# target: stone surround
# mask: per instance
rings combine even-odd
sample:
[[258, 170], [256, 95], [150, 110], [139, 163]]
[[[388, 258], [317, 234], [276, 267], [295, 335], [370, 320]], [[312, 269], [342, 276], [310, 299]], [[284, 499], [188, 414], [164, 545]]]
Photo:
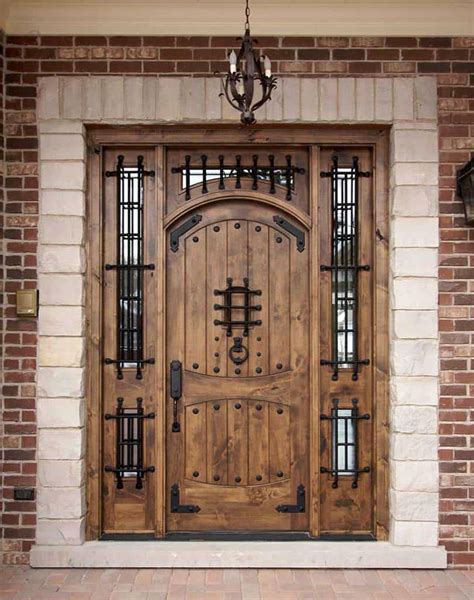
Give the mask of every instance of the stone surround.
[[[390, 173], [390, 406], [390, 542], [367, 543], [373, 550], [360, 552], [358, 566], [444, 566], [447, 557], [438, 545], [438, 272], [438, 147], [436, 78], [430, 77], [399, 78], [281, 78], [278, 92], [259, 119], [263, 122], [362, 124], [391, 124]], [[106, 543], [84, 542], [85, 516], [85, 293], [84, 286], [85, 180], [86, 172], [84, 123], [123, 124], [177, 122], [218, 122], [238, 119], [237, 113], [218, 101], [219, 86], [214, 78], [92, 77], [46, 77], [39, 80], [40, 180], [40, 287], [38, 401], [38, 545], [32, 552], [32, 563], [50, 565], [53, 555], [62, 566], [83, 563], [92, 548], [106, 556]], [[315, 566], [330, 566], [319, 543], [311, 546]], [[338, 543], [335, 551], [327, 551], [334, 563], [342, 547]], [[415, 556], [422, 556], [425, 548], [426, 556], [417, 565]]]

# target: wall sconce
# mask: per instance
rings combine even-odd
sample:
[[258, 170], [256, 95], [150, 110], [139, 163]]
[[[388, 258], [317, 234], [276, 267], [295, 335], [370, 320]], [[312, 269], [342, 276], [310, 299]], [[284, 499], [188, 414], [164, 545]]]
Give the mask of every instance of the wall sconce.
[[457, 172], [457, 187], [456, 194], [462, 199], [464, 206], [466, 220], [466, 224], [470, 225], [474, 225], [474, 157], [461, 168]]

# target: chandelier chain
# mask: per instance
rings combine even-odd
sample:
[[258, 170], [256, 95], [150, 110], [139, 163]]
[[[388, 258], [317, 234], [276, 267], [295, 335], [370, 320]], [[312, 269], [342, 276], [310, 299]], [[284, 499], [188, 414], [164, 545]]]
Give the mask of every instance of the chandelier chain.
[[248, 32], [250, 28], [249, 19], [250, 15], [249, 0], [246, 0], [246, 4], [245, 15], [246, 16], [245, 27], [245, 28]]

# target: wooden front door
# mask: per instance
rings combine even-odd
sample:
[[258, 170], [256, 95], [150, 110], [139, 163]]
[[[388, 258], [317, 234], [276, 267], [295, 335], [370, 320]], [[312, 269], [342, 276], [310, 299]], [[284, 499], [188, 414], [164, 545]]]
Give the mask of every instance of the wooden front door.
[[[307, 233], [301, 223], [274, 206], [232, 195], [185, 214], [172, 228], [174, 232], [188, 230], [167, 248], [167, 362], [170, 366], [169, 382], [170, 394], [167, 410], [167, 478], [172, 494], [167, 509], [167, 526], [169, 531], [242, 530], [308, 530], [308, 511], [303, 507], [309, 483], [309, 250]], [[175, 382], [180, 390], [173, 392]]]

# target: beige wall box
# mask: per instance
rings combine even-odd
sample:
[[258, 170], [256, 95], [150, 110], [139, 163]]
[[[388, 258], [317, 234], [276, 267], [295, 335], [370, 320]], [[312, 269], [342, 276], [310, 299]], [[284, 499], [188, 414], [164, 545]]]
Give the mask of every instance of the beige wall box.
[[30, 289], [26, 290], [16, 290], [16, 315], [20, 317], [36, 317], [38, 314], [38, 290], [34, 289]]

